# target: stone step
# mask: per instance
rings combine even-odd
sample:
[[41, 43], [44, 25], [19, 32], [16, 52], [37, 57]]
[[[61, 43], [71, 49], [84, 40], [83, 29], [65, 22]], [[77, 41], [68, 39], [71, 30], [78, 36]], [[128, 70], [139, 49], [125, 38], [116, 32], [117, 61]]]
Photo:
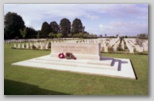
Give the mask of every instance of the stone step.
[[[136, 79], [133, 69], [133, 68], [129, 59], [114, 59], [115, 61], [118, 60], [122, 62], [122, 61], [126, 61], [128, 63], [123, 63], [121, 66], [121, 71], [118, 71], [118, 67], [117, 69], [119, 63], [117, 62], [115, 62], [113, 66], [91, 64], [87, 63], [87, 60], [81, 60], [83, 61], [77, 60], [71, 60], [51, 59], [50, 55], [46, 55], [48, 56], [43, 56], [27, 60], [14, 63], [11, 64], [13, 65], [24, 66], [38, 68], [50, 69], [64, 71], [80, 73], [96, 75], [108, 76], [115, 77], [125, 78]], [[56, 61], [51, 61], [51, 60], [55, 60]], [[104, 59], [103, 62], [105, 62]], [[107, 59], [106, 63], [108, 61]], [[93, 62], [95, 63], [94, 60]], [[98, 62], [97, 60], [96, 62]], [[102, 62], [101, 60], [100, 62]]]
[[47, 60], [39, 59], [34, 59], [36, 60], [31, 60], [31, 62], [40, 63], [48, 64], [57, 65], [58, 66], [59, 65], [75, 67], [83, 67], [88, 68], [86, 67], [90, 68], [101, 69], [106, 69], [117, 70], [118, 64], [119, 63], [115, 63], [115, 65], [113, 66], [107, 65], [103, 65], [105, 64], [101, 63], [101, 60], [99, 64], [97, 64], [98, 62], [97, 63], [93, 62], [91, 64], [91, 61], [86, 62], [86, 61], [71, 60], [67, 60], [63, 61], [65, 60], [61, 61], [61, 59], [53, 61], [55, 59], [45, 59]]
[[83, 64], [82, 63], [86, 64], [90, 64], [101, 65], [111, 66], [111, 64], [112, 60], [99, 60], [101, 61], [97, 60], [88, 60], [84, 59], [80, 60], [73, 60], [71, 59], [67, 60], [69, 59], [64, 59], [54, 58], [48, 57], [50, 58], [39, 58], [36, 60], [41, 60], [52, 61], [56, 61], [60, 62], [58, 61], [63, 62], [68, 62], [79, 63]]

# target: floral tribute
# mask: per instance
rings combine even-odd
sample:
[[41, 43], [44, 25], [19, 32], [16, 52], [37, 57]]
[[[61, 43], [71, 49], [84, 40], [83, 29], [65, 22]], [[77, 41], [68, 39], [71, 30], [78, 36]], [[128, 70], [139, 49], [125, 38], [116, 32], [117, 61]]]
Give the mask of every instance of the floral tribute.
[[68, 52], [66, 52], [65, 56], [64, 53], [59, 53], [58, 57], [61, 59], [65, 58], [68, 59], [72, 59], [76, 60], [76, 58], [72, 53]]
[[64, 55], [63, 53], [59, 53], [58, 57], [61, 59], [66, 57]]

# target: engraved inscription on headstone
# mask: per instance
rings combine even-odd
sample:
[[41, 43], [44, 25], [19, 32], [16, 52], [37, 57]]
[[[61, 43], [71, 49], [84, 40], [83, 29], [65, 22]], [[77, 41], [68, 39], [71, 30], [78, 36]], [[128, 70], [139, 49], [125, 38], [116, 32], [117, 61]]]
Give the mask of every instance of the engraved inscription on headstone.
[[98, 43], [89, 44], [85, 43], [79, 43], [81, 44], [77, 43], [52, 43], [51, 48], [51, 56], [54, 57], [58, 56], [59, 53], [63, 53], [70, 52], [75, 55], [78, 59], [89, 59], [100, 60], [101, 57], [100, 52], [100, 44]]

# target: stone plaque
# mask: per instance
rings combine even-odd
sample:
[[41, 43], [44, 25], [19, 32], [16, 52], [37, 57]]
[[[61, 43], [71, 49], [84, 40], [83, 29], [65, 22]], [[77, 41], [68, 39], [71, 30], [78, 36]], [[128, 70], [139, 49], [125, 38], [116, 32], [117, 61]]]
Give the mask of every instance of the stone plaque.
[[85, 43], [52, 43], [51, 48], [51, 54], [49, 54], [53, 57], [57, 57], [58, 59], [58, 55], [59, 53], [63, 53], [65, 54], [66, 52], [70, 52], [78, 59], [89, 59], [100, 60], [101, 57], [100, 52], [100, 43], [93, 43], [89, 44]]

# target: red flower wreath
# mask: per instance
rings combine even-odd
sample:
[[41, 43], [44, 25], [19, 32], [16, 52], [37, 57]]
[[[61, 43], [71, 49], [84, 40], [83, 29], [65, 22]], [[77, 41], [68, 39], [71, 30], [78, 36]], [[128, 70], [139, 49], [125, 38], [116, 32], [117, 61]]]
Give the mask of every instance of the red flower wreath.
[[68, 52], [66, 52], [66, 57], [65, 55], [66, 59], [72, 59], [76, 60], [76, 58], [72, 53]]
[[76, 58], [72, 53], [68, 52], [67, 51], [65, 56], [63, 53], [59, 53], [58, 57], [61, 59], [65, 58], [68, 59], [72, 59], [76, 60]]
[[63, 53], [59, 53], [58, 57], [61, 59], [66, 57], [64, 55]]

